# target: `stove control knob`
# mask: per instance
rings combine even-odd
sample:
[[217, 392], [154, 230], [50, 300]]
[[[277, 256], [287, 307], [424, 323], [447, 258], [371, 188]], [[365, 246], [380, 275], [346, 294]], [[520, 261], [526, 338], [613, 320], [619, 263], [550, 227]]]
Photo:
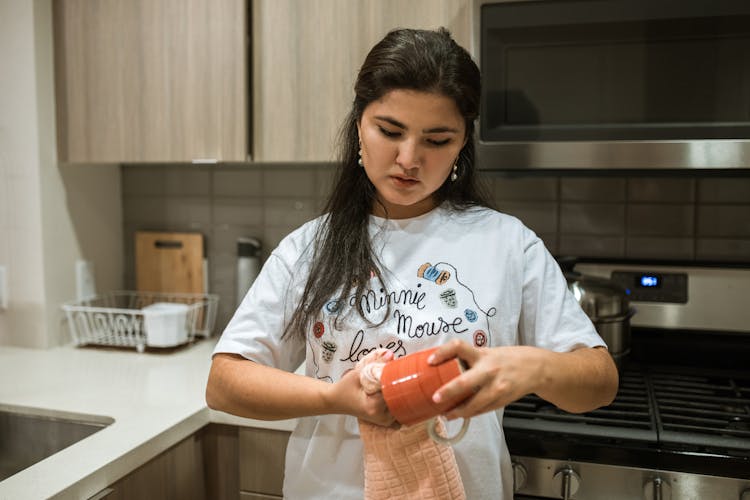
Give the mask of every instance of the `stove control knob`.
[[555, 486], [560, 492], [561, 498], [564, 500], [570, 500], [577, 491], [580, 485], [580, 476], [571, 467], [567, 466], [556, 472], [553, 479]]
[[519, 492], [525, 486], [527, 479], [527, 471], [524, 465], [516, 461], [512, 461], [513, 479], [513, 489], [514, 493]]
[[655, 477], [644, 484], [644, 498], [647, 500], [670, 500], [671, 496], [671, 486], [668, 480], [659, 477]]

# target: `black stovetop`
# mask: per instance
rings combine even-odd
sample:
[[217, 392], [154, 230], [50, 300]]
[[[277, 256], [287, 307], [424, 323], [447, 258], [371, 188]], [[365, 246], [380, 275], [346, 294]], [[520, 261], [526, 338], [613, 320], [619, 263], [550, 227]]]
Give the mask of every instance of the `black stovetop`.
[[531, 394], [505, 408], [504, 426], [509, 448], [512, 454], [684, 471], [745, 477], [750, 476], [750, 362], [750, 336], [709, 332], [680, 332], [633, 328], [632, 352], [621, 368], [619, 392], [612, 405], [584, 414], [569, 414]]

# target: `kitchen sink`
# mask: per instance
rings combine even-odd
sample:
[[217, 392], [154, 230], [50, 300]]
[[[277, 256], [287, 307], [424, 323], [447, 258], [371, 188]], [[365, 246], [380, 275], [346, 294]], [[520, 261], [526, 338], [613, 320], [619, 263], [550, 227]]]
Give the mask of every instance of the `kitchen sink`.
[[0, 405], [0, 482], [5, 479], [112, 424], [114, 420], [109, 417], [62, 412], [42, 409]]

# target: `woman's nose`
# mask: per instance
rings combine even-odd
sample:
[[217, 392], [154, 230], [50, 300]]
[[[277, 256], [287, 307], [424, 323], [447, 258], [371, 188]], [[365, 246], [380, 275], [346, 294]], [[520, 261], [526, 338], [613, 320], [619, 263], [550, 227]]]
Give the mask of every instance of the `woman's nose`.
[[396, 161], [403, 169], [410, 169], [419, 167], [422, 162], [421, 153], [421, 149], [416, 141], [410, 140], [404, 140], [399, 145]]

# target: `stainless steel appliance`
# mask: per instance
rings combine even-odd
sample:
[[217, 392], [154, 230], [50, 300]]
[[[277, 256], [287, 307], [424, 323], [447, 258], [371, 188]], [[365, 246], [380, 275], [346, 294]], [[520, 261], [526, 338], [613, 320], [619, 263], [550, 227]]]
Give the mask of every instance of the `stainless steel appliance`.
[[606, 343], [609, 351], [618, 368], [621, 368], [630, 351], [630, 319], [634, 313], [634, 309], [629, 306], [629, 297], [625, 287], [607, 278], [586, 276], [579, 272], [573, 270], [575, 259], [566, 263], [565, 259], [558, 259], [568, 283], [568, 287], [586, 314], [592, 321], [598, 333]]
[[734, 0], [475, 0], [472, 29], [472, 50], [481, 67], [483, 76], [477, 151], [481, 169], [679, 169], [750, 168], [750, 1]]
[[620, 372], [620, 389], [614, 402], [607, 407], [581, 415], [568, 414], [532, 395], [505, 408], [504, 427], [513, 461], [517, 498], [571, 498], [581, 500], [632, 500], [641, 499], [682, 500], [750, 500], [750, 268], [682, 267], [671, 265], [625, 264], [611, 263], [580, 263], [575, 267], [584, 274], [610, 278], [628, 288], [636, 314], [632, 317], [631, 352]]

